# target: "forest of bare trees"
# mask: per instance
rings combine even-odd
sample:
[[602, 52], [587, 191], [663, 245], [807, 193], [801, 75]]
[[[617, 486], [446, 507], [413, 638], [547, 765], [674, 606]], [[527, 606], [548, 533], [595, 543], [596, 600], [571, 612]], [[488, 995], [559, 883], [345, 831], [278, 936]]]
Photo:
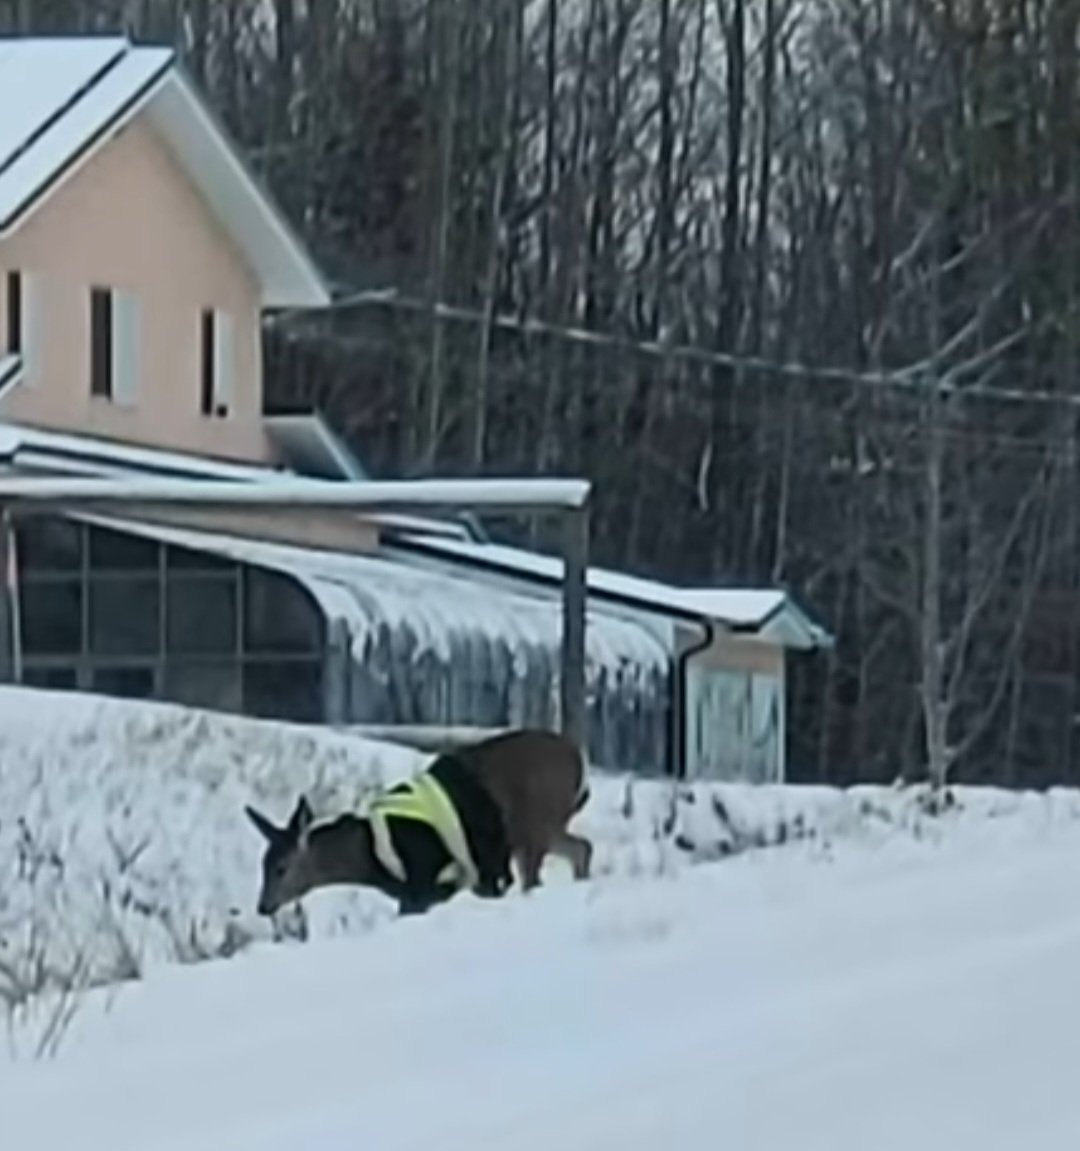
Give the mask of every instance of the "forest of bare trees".
[[800, 778], [841, 782], [921, 775], [1038, 786], [1080, 780], [1080, 534], [1077, 336], [1080, 263], [1078, 0], [263, 0], [0, 0], [0, 28], [41, 33], [126, 30], [134, 39], [173, 43], [315, 251], [343, 299], [331, 314], [274, 316], [266, 332], [271, 398], [319, 404], [376, 474], [584, 472], [598, 484], [594, 560], [680, 581], [784, 585], [837, 635], [836, 650], [794, 667], [790, 759]]

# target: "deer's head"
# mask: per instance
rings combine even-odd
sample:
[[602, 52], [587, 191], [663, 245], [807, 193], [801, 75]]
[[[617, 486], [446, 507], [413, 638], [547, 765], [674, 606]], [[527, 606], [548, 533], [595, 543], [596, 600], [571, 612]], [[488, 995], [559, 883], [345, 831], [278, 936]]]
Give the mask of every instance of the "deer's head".
[[288, 823], [281, 829], [249, 805], [245, 808], [246, 814], [268, 843], [262, 861], [262, 882], [256, 909], [260, 915], [271, 916], [284, 905], [300, 898], [317, 885], [318, 877], [316, 863], [310, 848], [308, 833], [314, 818], [312, 811], [305, 797], [301, 796]]

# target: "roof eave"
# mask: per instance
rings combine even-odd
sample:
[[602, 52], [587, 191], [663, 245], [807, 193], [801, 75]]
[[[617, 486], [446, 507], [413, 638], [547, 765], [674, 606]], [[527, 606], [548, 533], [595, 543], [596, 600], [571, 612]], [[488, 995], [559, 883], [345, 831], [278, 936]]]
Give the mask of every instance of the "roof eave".
[[311, 431], [319, 443], [327, 458], [338, 470], [342, 479], [357, 481], [370, 479], [359, 461], [334, 432], [321, 412], [315, 409], [304, 412], [268, 413], [263, 416], [264, 423], [272, 435], [275, 430], [286, 430], [299, 427]]

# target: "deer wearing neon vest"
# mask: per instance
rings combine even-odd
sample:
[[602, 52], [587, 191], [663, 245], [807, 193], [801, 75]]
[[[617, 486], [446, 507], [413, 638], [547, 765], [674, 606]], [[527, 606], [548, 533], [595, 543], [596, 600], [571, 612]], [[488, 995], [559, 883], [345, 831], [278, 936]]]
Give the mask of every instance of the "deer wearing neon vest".
[[418, 914], [466, 889], [486, 898], [502, 896], [512, 883], [511, 858], [516, 862], [524, 891], [539, 886], [542, 863], [549, 852], [567, 859], [577, 880], [589, 878], [593, 850], [590, 841], [567, 830], [568, 823], [589, 799], [584, 759], [573, 741], [551, 731], [512, 730], [441, 755], [423, 772], [376, 797], [364, 815], [348, 813], [317, 821], [305, 797], [300, 797], [288, 823], [280, 828], [249, 805], [247, 815], [266, 840], [257, 910], [267, 917], [313, 890], [334, 885], [358, 885], [376, 888], [398, 902], [400, 914]]

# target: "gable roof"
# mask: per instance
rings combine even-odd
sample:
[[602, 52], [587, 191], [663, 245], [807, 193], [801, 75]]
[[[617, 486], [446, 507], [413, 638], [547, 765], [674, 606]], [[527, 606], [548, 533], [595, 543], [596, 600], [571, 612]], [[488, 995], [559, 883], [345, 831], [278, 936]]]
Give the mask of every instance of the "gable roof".
[[267, 192], [244, 163], [235, 144], [188, 79], [172, 48], [135, 46], [122, 37], [57, 38], [0, 37], [0, 238], [16, 229], [69, 177], [138, 114], [144, 116], [245, 258], [262, 289], [264, 307], [316, 307], [328, 304], [331, 295], [311, 256]]

